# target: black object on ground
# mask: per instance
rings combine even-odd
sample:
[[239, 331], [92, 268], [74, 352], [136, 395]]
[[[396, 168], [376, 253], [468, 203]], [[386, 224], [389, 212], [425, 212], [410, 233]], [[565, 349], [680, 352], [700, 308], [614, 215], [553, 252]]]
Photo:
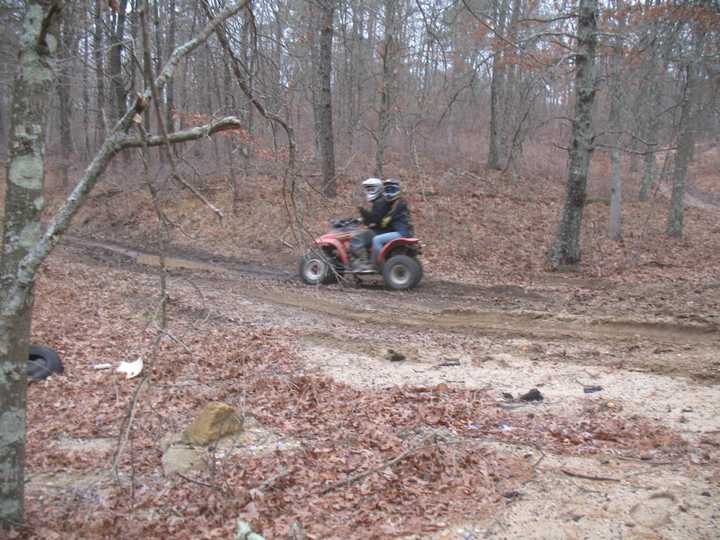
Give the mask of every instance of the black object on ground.
[[603, 387], [598, 385], [594, 385], [592, 386], [584, 386], [583, 391], [587, 394], [602, 391]]
[[41, 346], [30, 346], [26, 371], [28, 379], [33, 380], [42, 380], [53, 374], [60, 374], [64, 372], [63, 365], [56, 351], [50, 348]]
[[393, 362], [397, 362], [402, 361], [406, 359], [405, 355], [396, 351], [392, 349], [388, 349], [387, 354], [386, 356], [389, 361]]
[[541, 401], [545, 398], [538, 389], [534, 388], [519, 397], [519, 400], [524, 401]]

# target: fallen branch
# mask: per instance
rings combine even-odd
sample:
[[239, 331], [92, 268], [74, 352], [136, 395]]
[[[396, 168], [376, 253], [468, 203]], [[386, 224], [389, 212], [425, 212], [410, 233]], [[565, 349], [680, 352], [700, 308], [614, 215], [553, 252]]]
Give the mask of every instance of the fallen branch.
[[195, 479], [189, 477], [182, 474], [183, 473], [176, 472], [177, 476], [188, 482], [195, 484], [215, 490], [219, 492], [224, 495], [226, 495], [226, 491], [222, 487]]
[[[167, 139], [161, 135], [147, 136], [147, 145], [153, 147], [165, 145], [169, 142], [171, 144], [186, 142], [210, 136], [220, 132], [240, 129], [244, 126], [237, 117], [231, 116], [216, 120], [207, 124], [167, 134]], [[130, 137], [128, 136], [119, 139], [116, 143], [118, 150], [127, 148], [138, 147], [142, 147], [144, 143], [141, 138]]]
[[289, 470], [285, 467], [281, 465], [279, 472], [271, 477], [267, 479], [259, 486], [250, 490], [249, 494], [252, 499], [259, 498], [264, 496], [264, 492], [279, 480], [288, 476], [289, 476]]
[[328, 486], [321, 491], [319, 495], [324, 495], [340, 487], [345, 487], [362, 480], [370, 476], [393, 466], [414, 453], [430, 446], [432, 446], [425, 443], [435, 437], [435, 432], [423, 439], [421, 443], [406, 450], [394, 458], [377, 467], [349, 477], [346, 479]]
[[619, 482], [622, 480], [615, 478], [589, 475], [572, 471], [561, 467], [561, 471], [568, 476], [589, 480], [598, 481], [602, 481]]

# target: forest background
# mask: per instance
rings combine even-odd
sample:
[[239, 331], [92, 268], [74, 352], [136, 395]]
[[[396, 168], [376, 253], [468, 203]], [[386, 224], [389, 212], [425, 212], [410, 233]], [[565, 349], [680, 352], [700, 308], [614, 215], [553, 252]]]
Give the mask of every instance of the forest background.
[[[228, 7], [224, 2], [165, 1], [17, 2], [0, 2], [0, 153], [11, 171], [14, 127], [27, 120], [13, 108], [13, 84], [28, 25], [23, 26], [27, 5], [41, 7], [54, 81], [46, 87], [47, 104], [38, 108], [31, 94], [29, 111], [44, 111], [41, 156], [45, 164], [45, 219], [74, 199], [70, 190], [90, 172], [102, 181], [89, 197], [86, 190], [58, 234], [52, 234], [36, 262], [43, 261], [74, 217], [72, 234], [155, 250], [202, 249], [275, 267], [287, 266], [330, 217], [354, 212], [357, 182], [370, 175], [399, 177], [413, 206], [420, 236], [432, 246], [425, 257], [431, 273], [450, 279], [480, 283], [527, 282], [546, 270], [573, 269], [585, 275], [618, 281], [704, 280], [717, 269], [718, 138], [720, 134], [720, 12], [716, 1], [679, 2], [405, 1], [359, 1], [249, 2], [204, 35], [209, 20]], [[19, 259], [8, 256], [11, 228], [5, 227], [3, 283], [15, 276]], [[172, 78], [162, 76], [175, 50], [203, 35], [192, 54], [179, 54]], [[94, 159], [105, 152], [102, 170], [93, 170]], [[125, 147], [106, 151], [108, 139]]]

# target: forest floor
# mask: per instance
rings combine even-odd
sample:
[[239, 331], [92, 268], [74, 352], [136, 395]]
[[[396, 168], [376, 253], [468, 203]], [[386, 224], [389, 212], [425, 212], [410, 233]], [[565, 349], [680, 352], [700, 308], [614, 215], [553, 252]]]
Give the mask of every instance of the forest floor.
[[[546, 273], [541, 262], [560, 202], [558, 192], [524, 192], [521, 198], [492, 178], [468, 202], [480, 202], [476, 219], [450, 212], [464, 186], [429, 185], [412, 194], [420, 230], [431, 240], [424, 281], [416, 291], [392, 293], [373, 281], [307, 288], [296, 278], [296, 250], [277, 247], [293, 243], [281, 233], [262, 239], [240, 219], [218, 236], [189, 202], [178, 203], [177, 214], [202, 231], [197, 239], [179, 238], [169, 247], [169, 327], [155, 359], [146, 355], [157, 332], [152, 323], [159, 297], [156, 243], [138, 224], [151, 222], [140, 205], [110, 191], [99, 194], [43, 267], [38, 286], [32, 341], [56, 347], [65, 361], [66, 374], [29, 386], [28, 487], [29, 529], [21, 534], [44, 538], [230, 538], [236, 517], [247, 519], [268, 538], [291, 538], [291, 523], [300, 522], [308, 538], [537, 539], [605, 538], [716, 539], [720, 533], [720, 298], [718, 207], [688, 208], [686, 240], [661, 241], [660, 218], [638, 203], [627, 222], [625, 247], [604, 243], [592, 224], [603, 222], [594, 204], [588, 207], [587, 262], [579, 273]], [[167, 442], [209, 401], [224, 401], [246, 414], [248, 437], [228, 448], [208, 448], [198, 470], [169, 475], [162, 467]], [[92, 366], [134, 359], [144, 355], [149, 375], [134, 409], [131, 435], [118, 461], [117, 475], [110, 474], [119, 434], [139, 382]], [[528, 402], [517, 398], [536, 387], [544, 400]], [[314, 232], [336, 207], [307, 226]], [[246, 211], [258, 231], [263, 218]], [[440, 214], [448, 227], [431, 220]], [[474, 236], [473, 250], [462, 242]]]

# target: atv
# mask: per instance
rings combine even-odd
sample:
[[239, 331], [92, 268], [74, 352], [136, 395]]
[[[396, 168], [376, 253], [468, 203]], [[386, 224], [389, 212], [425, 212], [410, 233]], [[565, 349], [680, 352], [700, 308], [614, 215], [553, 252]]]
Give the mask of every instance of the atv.
[[416, 238], [397, 238], [385, 244], [378, 257], [377, 268], [353, 271], [349, 246], [352, 237], [361, 227], [361, 220], [353, 218], [330, 220], [331, 230], [314, 241], [315, 247], [301, 257], [299, 267], [300, 278], [307, 284], [315, 285], [332, 283], [344, 275], [352, 275], [359, 281], [364, 276], [381, 275], [387, 287], [394, 290], [404, 290], [417, 287], [423, 275], [423, 270], [418, 257], [421, 253], [421, 242]]

